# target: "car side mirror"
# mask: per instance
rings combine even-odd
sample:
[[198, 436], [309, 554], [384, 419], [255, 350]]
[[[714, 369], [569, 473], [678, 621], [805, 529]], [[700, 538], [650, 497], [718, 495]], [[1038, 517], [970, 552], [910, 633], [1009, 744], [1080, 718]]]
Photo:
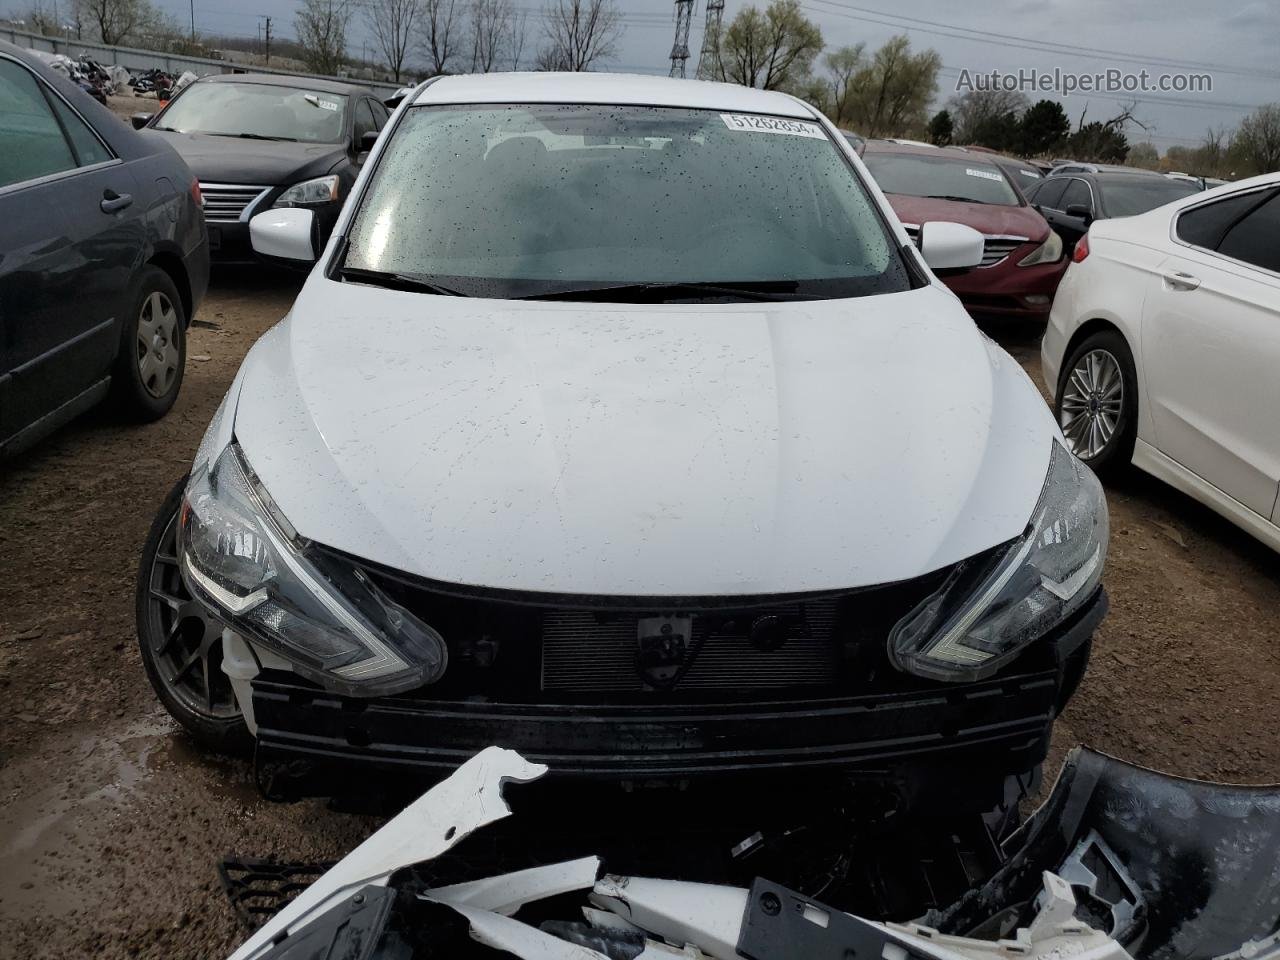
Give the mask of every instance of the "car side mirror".
[[927, 265], [934, 271], [968, 270], [981, 265], [984, 254], [985, 238], [981, 233], [971, 227], [959, 223], [944, 221], [931, 221], [920, 225], [918, 242], [920, 251]]
[[358, 145], [358, 152], [366, 154], [371, 151], [376, 143], [379, 136], [379, 131], [366, 131], [361, 136]]
[[152, 113], [143, 113], [139, 112], [133, 114], [130, 118], [131, 125], [135, 129], [143, 129], [155, 115]]
[[256, 254], [268, 259], [286, 261], [294, 264], [315, 262], [317, 256], [314, 237], [315, 223], [313, 211], [297, 208], [277, 208], [253, 216], [249, 221], [251, 245]]
[[1089, 206], [1082, 204], [1070, 204], [1064, 212], [1067, 216], [1083, 220], [1086, 226], [1090, 225], [1094, 219]]

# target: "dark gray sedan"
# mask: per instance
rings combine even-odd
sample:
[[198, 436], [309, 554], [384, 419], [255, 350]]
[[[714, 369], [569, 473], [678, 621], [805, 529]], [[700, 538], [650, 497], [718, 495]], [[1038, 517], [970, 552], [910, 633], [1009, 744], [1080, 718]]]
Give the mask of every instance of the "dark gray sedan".
[[208, 243], [197, 182], [180, 157], [158, 137], [138, 133], [27, 52], [0, 41], [0, 456], [25, 447], [111, 394], [129, 414], [148, 421], [163, 416], [176, 401], [183, 375], [186, 328], [209, 280]]

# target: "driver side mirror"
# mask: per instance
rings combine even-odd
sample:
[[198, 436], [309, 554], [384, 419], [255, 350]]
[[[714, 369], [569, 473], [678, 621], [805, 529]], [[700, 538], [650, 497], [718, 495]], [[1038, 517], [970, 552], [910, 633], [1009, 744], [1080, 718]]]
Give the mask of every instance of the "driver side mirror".
[[359, 153], [366, 154], [371, 151], [376, 143], [379, 136], [379, 131], [366, 131], [361, 136], [357, 145]]
[[918, 239], [919, 249], [927, 265], [934, 271], [954, 271], [971, 269], [981, 265], [984, 253], [985, 239], [981, 233], [966, 225], [945, 221], [931, 221], [920, 225]]
[[313, 211], [299, 208], [278, 208], [254, 215], [249, 221], [251, 245], [255, 253], [267, 259], [283, 261], [295, 266], [314, 262], [317, 257], [315, 246], [315, 220]]
[[1086, 227], [1092, 224], [1094, 218], [1088, 205], [1082, 204], [1072, 204], [1067, 206], [1064, 212], [1067, 216], [1079, 219], [1083, 221]]
[[130, 118], [130, 123], [134, 129], [143, 129], [155, 115], [152, 113], [144, 113], [140, 112], [133, 114]]

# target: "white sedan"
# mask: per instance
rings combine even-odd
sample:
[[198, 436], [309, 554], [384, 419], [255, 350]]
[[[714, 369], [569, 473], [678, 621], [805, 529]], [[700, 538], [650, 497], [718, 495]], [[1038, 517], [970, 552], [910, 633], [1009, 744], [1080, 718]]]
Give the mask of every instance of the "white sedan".
[[[929, 271], [977, 266], [983, 237], [958, 223], [924, 223], [916, 249], [844, 137], [809, 105], [785, 95], [720, 84], [599, 74], [443, 77], [407, 97], [375, 146], [324, 252], [313, 250], [314, 218], [304, 207], [271, 211], [250, 224], [257, 250], [316, 263], [289, 316], [253, 347], [197, 455], [190, 479], [159, 520], [143, 574], [161, 614], [140, 620], [144, 656], [162, 700], [189, 729], [211, 743], [251, 735], [271, 770], [392, 768], [437, 773], [493, 741], [520, 748], [561, 773], [616, 780], [671, 780], [746, 772], [875, 773], [911, 804], [933, 800], [955, 813], [957, 788], [931, 789], [944, 769], [963, 770], [964, 799], [980, 810], [998, 802], [1006, 776], [1026, 774], [1043, 758], [1052, 719], [1073, 692], [1102, 612], [1108, 513], [1099, 481], [1068, 452], [1032, 381], [978, 331], [955, 296]], [[165, 617], [187, 598], [223, 626], [203, 649]], [[216, 716], [205, 705], [210, 682], [233, 693]]]
[[1277, 496], [1280, 491], [1280, 218], [1280, 174], [1271, 174], [1197, 194], [1140, 216], [1095, 222], [1060, 286], [1042, 346], [1043, 369], [1065, 437], [1075, 453], [1101, 473], [1131, 463], [1196, 498], [1276, 549], [1280, 549]]

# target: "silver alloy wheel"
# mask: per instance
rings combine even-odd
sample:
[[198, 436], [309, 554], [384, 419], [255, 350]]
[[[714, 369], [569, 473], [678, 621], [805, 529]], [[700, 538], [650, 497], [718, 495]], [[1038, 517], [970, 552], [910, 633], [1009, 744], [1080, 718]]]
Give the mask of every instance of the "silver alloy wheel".
[[1095, 349], [1083, 355], [1071, 371], [1063, 392], [1059, 417], [1063, 433], [1072, 452], [1085, 461], [1095, 459], [1103, 452], [1120, 427], [1124, 400], [1124, 382], [1119, 362], [1113, 354], [1103, 349]]
[[148, 580], [148, 602], [143, 641], [151, 651], [156, 674], [172, 696], [194, 713], [210, 720], [228, 720], [241, 715], [228, 678], [222, 670], [222, 625], [207, 615], [186, 589], [178, 567], [176, 535], [178, 514], [176, 510], [168, 521], [151, 562]]
[[157, 398], [165, 396], [172, 386], [177, 375], [180, 358], [178, 339], [178, 313], [168, 296], [160, 291], [154, 291], [144, 301], [138, 319], [136, 353], [140, 381], [150, 395]]

